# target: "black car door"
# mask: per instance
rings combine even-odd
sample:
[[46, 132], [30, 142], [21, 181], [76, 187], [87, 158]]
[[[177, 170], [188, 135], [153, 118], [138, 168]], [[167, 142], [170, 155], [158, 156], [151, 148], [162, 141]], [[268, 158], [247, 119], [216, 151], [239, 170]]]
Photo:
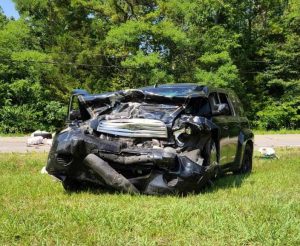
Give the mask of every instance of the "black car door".
[[226, 149], [227, 151], [227, 163], [234, 163], [237, 152], [238, 142], [238, 136], [240, 132], [240, 124], [238, 115], [235, 113], [234, 108], [227, 94], [225, 93], [220, 93], [219, 91], [218, 96], [219, 94], [220, 103], [223, 104], [227, 104], [230, 110], [226, 116], [226, 120], [228, 129], [228, 137]]
[[219, 104], [220, 104], [220, 100], [217, 93], [213, 92], [209, 94], [209, 99], [212, 111], [212, 122], [214, 123], [219, 127], [220, 131], [219, 141], [220, 147], [220, 159], [219, 164], [224, 165], [228, 163], [227, 161], [228, 157], [227, 156], [228, 152], [227, 148], [229, 135], [228, 130], [227, 116], [225, 115], [219, 115], [215, 114]]

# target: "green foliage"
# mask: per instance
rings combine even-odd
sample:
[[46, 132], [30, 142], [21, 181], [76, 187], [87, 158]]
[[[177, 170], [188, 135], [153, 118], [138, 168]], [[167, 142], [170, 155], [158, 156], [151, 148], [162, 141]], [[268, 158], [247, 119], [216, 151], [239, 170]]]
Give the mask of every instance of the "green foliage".
[[257, 127], [260, 129], [264, 129], [268, 130], [272, 129], [277, 130], [285, 128], [288, 129], [295, 129], [300, 128], [300, 98], [298, 97], [293, 100], [288, 102], [278, 103], [272, 103], [264, 108], [263, 110], [257, 113]]
[[66, 116], [67, 108], [60, 103], [55, 101], [51, 101], [46, 104], [37, 106], [28, 104], [24, 104], [17, 106], [5, 106], [1, 108], [0, 121], [1, 123], [0, 128], [0, 132], [5, 133], [13, 133], [28, 132], [32, 132], [38, 129], [43, 129], [53, 131], [62, 126], [65, 120]]
[[45, 107], [44, 114], [42, 122], [45, 124], [42, 124], [48, 128], [46, 129], [50, 131], [54, 131], [58, 128], [63, 125], [64, 121], [66, 120], [67, 108], [67, 107], [56, 101], [50, 101]]
[[232, 62], [228, 52], [222, 52], [220, 53], [205, 53], [198, 59], [200, 64], [195, 74], [196, 78], [201, 84], [205, 84], [217, 87], [229, 88], [234, 89], [238, 91], [242, 86], [239, 80], [238, 75], [238, 70], [236, 66]]
[[[162, 83], [194, 82], [232, 89], [236, 91], [243, 103], [249, 118], [255, 125], [264, 128], [298, 127], [290, 102], [297, 102], [300, 91], [300, 28], [300, 9], [298, 0], [280, 0], [246, 1], [234, 0], [223, 1], [217, 0], [173, 0], [141, 1], [123, 0], [97, 1], [69, 0], [65, 1], [29, 0], [14, 0], [21, 16], [19, 20], [8, 19], [0, 9], [0, 114], [6, 113], [7, 107], [22, 108], [24, 104], [41, 117], [39, 123], [41, 128], [54, 128], [63, 123], [61, 105], [66, 105], [70, 91], [75, 88], [84, 88], [91, 92], [102, 92]], [[12, 125], [16, 131], [24, 131], [22, 127]], [[51, 116], [47, 116], [47, 111], [51, 112]], [[272, 107], [279, 111], [274, 113]], [[287, 105], [285, 110], [282, 105]]]
[[5, 106], [1, 108], [0, 121], [1, 123], [0, 128], [0, 132], [5, 133], [10, 133], [29, 132], [37, 130], [35, 129], [40, 129], [42, 125], [41, 122], [41, 113], [36, 111], [31, 105], [23, 104], [25, 105], [15, 106]]

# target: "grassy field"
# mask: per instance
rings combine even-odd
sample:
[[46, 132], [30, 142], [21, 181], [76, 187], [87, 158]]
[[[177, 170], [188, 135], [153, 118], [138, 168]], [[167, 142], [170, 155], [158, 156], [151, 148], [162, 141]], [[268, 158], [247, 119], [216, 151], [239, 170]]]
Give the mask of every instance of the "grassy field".
[[53, 181], [50, 176], [39, 174], [46, 160], [46, 154], [0, 154], [0, 245], [20, 245], [39, 244], [52, 245], [56, 244], [93, 245], [242, 245], [300, 245], [300, 149], [282, 149], [278, 152], [280, 160], [270, 160], [255, 158], [253, 173], [248, 177], [229, 175], [216, 181], [214, 186], [205, 190], [200, 194], [185, 197], [171, 196], [160, 197], [150, 196], [129, 196], [131, 195], [87, 192], [68, 194], [64, 191], [60, 183]]
[[26, 133], [28, 134], [24, 133], [0, 133], [0, 137], [29, 137], [31, 133]]

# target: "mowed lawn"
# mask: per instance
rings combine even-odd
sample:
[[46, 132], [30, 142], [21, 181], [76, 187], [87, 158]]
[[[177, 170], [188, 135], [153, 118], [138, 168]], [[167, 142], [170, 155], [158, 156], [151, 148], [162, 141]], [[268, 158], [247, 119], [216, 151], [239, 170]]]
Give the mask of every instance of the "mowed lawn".
[[97, 192], [85, 192], [69, 194], [64, 191], [60, 183], [53, 181], [50, 176], [40, 174], [40, 170], [45, 165], [47, 154], [0, 154], [0, 245], [20, 244], [19, 245], [39, 244], [52, 245], [58, 244], [69, 245], [179, 245], [300, 245], [300, 149], [282, 149], [277, 152], [280, 158], [276, 160], [270, 160], [255, 158], [253, 172], [250, 176], [229, 175], [216, 181], [213, 186], [196, 195], [192, 194], [186, 197], [172, 196], [134, 196], [123, 194], [112, 194]]

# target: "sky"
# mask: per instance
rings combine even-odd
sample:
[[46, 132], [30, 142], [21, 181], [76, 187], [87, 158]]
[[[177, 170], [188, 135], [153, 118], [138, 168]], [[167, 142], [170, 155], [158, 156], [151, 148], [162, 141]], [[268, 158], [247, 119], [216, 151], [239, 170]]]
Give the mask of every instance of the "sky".
[[19, 15], [15, 8], [15, 4], [11, 1], [13, 0], [0, 0], [0, 5], [2, 8], [5, 15], [9, 17], [15, 17], [13, 18], [18, 19], [19, 17]]

